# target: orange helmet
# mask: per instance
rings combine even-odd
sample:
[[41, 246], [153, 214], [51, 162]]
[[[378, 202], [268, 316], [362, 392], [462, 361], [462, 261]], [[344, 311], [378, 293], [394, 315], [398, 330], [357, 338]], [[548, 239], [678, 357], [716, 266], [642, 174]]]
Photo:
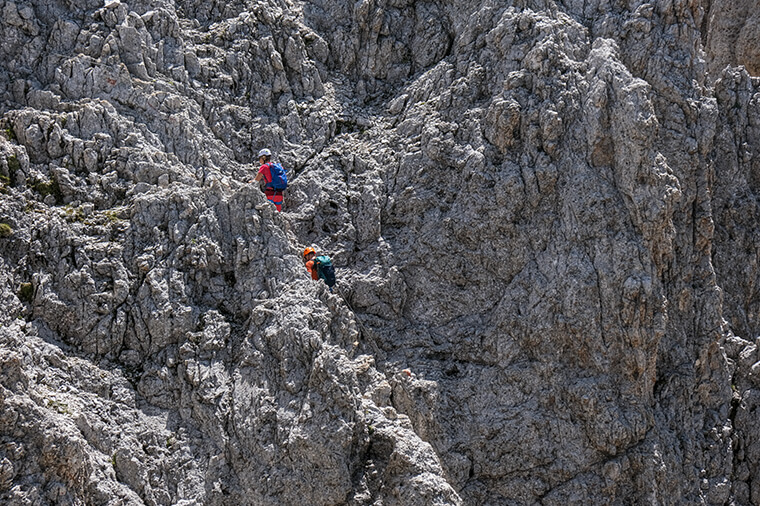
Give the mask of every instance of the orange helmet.
[[303, 253], [303, 257], [307, 257], [306, 256], [311, 253], [316, 253], [315, 249], [311, 247], [307, 247], [304, 251]]

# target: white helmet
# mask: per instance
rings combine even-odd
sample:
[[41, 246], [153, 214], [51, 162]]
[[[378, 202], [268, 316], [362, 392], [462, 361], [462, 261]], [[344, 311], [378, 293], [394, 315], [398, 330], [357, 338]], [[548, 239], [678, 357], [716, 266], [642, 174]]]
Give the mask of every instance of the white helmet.
[[258, 154], [258, 158], [260, 158], [263, 156], [271, 156], [271, 152], [269, 149], [265, 148], [263, 149], [261, 149]]

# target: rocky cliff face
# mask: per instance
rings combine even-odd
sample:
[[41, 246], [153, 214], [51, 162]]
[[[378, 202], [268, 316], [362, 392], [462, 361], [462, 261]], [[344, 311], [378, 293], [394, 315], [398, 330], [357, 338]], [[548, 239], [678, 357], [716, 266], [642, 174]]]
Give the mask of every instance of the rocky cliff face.
[[[411, 505], [476, 504], [760, 504], [760, 307], [758, 263], [760, 164], [760, 95], [757, 2], [462, 1], [449, 3], [376, 0], [337, 2], [148, 0], [0, 2], [0, 302], [0, 500], [6, 504]], [[277, 213], [253, 183], [253, 155], [265, 146], [290, 170], [285, 212]], [[306, 244], [332, 255], [340, 279], [335, 293], [308, 278], [299, 257]]]

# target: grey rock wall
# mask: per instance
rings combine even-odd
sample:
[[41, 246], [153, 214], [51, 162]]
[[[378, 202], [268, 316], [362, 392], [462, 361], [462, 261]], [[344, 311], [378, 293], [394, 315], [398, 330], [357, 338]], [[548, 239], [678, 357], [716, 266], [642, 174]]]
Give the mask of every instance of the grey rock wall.
[[[758, 87], [751, 2], [414, 2], [374, 0], [355, 2], [32, 1], [24, 4], [0, 0], [0, 186], [0, 361], [0, 500], [10, 504], [330, 504], [383, 505], [494, 504], [760, 504], [758, 428], [757, 161]], [[268, 146], [290, 171], [285, 213], [276, 213], [253, 183], [252, 157]], [[339, 271], [336, 293], [308, 279], [299, 257], [306, 244], [330, 254]]]
[[758, 7], [760, 7], [756, 1], [740, 1], [736, 2], [710, 2], [705, 5], [706, 24], [709, 28], [703, 33], [706, 49], [706, 60], [716, 78], [726, 65], [743, 65], [750, 74], [757, 76], [760, 71], [760, 52], [758, 48], [758, 41], [760, 37], [760, 22]]

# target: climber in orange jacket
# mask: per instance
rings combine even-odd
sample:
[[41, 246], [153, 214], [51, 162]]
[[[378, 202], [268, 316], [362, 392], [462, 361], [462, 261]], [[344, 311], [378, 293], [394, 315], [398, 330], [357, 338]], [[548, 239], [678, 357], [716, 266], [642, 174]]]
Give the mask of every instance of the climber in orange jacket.
[[315, 249], [311, 247], [307, 247], [303, 253], [303, 260], [305, 265], [313, 280], [317, 280], [322, 279], [328, 286], [331, 293], [336, 282], [335, 273], [330, 257], [326, 255], [317, 256]]

